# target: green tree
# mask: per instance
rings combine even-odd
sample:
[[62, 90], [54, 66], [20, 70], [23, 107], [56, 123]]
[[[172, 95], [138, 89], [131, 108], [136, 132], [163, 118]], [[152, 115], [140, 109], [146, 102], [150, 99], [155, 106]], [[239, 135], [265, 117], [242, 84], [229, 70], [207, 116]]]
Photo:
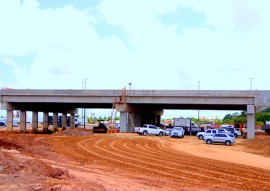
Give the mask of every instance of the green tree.
[[255, 118], [257, 123], [261, 122], [263, 124], [267, 123], [266, 122], [266, 121], [270, 121], [270, 112], [259, 112], [255, 114]]

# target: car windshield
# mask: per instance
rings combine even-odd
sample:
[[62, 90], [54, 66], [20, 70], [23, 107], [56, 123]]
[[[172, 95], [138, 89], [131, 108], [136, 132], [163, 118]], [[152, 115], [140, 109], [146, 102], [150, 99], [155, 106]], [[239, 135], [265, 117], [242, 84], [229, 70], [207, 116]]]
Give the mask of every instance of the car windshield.
[[177, 131], [181, 131], [183, 129], [181, 128], [175, 128], [172, 130]]
[[234, 137], [234, 135], [233, 134], [229, 134], [230, 137]]

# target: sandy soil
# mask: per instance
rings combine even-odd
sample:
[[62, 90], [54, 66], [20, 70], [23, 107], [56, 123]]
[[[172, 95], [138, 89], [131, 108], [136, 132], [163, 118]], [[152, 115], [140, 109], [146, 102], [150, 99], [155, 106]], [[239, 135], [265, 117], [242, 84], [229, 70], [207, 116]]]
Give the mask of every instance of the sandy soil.
[[270, 136], [264, 135], [258, 136], [253, 140], [238, 138], [236, 144], [232, 146], [226, 146], [221, 144], [213, 145], [208, 145], [195, 137], [186, 136], [182, 139], [172, 139], [167, 136], [160, 137], [152, 136], [142, 136], [132, 133], [94, 134], [90, 132], [76, 129], [59, 132], [49, 135], [38, 134], [0, 133], [0, 190], [79, 190], [103, 190], [122, 191], [130, 190], [134, 191], [179, 190], [270, 190], [270, 147]]

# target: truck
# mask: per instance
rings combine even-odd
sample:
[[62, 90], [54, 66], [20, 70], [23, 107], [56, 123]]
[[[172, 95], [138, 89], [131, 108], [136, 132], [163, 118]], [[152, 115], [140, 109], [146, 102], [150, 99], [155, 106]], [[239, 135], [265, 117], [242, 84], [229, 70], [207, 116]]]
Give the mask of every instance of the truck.
[[141, 127], [136, 127], [134, 128], [134, 132], [140, 134], [138, 135], [143, 135], [145, 136], [149, 134], [152, 135], [156, 135], [161, 136], [165, 135], [165, 131], [159, 127], [156, 126], [151, 124], [145, 124]]
[[260, 128], [266, 132], [266, 133], [270, 135], [270, 121], [266, 121], [265, 125], [264, 125]]
[[185, 133], [193, 134], [197, 135], [195, 134], [198, 134], [196, 133], [201, 131], [201, 128], [194, 122], [190, 119], [180, 118], [175, 118], [174, 121], [174, 127], [182, 127], [185, 131]]

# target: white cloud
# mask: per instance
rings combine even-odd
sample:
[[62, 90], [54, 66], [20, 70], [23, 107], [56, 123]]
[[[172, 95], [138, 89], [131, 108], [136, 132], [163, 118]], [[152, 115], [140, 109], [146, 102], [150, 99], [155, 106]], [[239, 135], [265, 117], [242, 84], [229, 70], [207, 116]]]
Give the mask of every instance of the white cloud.
[[[270, 2], [264, 0], [254, 1], [241, 0], [236, 2], [231, 0], [217, 1], [177, 1], [137, 1], [132, 2], [103, 0], [98, 7], [81, 10], [75, 8], [70, 5], [55, 9], [40, 9], [37, 1], [12, 1], [0, 1], [0, 23], [2, 23], [0, 34], [0, 65], [4, 58], [12, 59], [14, 72], [9, 75], [16, 80], [8, 83], [2, 78], [0, 84], [6, 84], [13, 88], [27, 88], [80, 89], [82, 78], [88, 78], [87, 84], [90, 89], [120, 89], [131, 82], [134, 89], [197, 89], [199, 80], [201, 84], [201, 89], [249, 89], [249, 77], [254, 77], [254, 87], [258, 89], [269, 89], [270, 80], [266, 77], [270, 68], [268, 51], [270, 45], [268, 36], [270, 28], [269, 23], [270, 15], [267, 9]], [[168, 27], [160, 21], [159, 17], [167, 13], [172, 13], [186, 8], [202, 13], [205, 17], [205, 24], [209, 27], [183, 29], [181, 34], [177, 33], [177, 24]], [[35, 52], [31, 63], [23, 66], [15, 57], [28, 55], [30, 52]], [[95, 27], [98, 22], [106, 29], [110, 30], [104, 38]]]

